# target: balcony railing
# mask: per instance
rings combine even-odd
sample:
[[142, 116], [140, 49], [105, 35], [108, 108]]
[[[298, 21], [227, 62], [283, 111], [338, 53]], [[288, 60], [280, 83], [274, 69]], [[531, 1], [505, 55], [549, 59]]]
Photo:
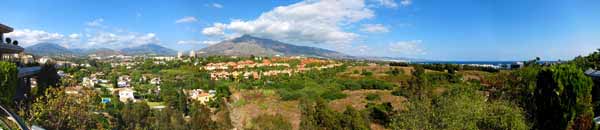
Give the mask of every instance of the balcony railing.
[[594, 78], [599, 78], [600, 80], [600, 70], [589, 69], [584, 72], [585, 74]]
[[34, 67], [22, 67], [18, 69], [19, 73], [18, 71], [18, 76], [19, 78], [26, 77], [30, 77], [30, 76], [38, 74], [40, 71], [41, 73], [41, 68], [40, 66], [36, 66]]

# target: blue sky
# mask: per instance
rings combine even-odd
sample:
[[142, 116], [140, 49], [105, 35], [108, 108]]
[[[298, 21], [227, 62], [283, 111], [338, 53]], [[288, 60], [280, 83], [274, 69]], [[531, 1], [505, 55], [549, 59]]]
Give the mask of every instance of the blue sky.
[[527, 60], [538, 56], [545, 60], [570, 59], [578, 55], [585, 55], [600, 47], [600, 1], [590, 0], [455, 0], [451, 1], [429, 0], [345, 0], [341, 1], [327, 0], [320, 1], [314, 0], [261, 0], [257, 1], [239, 0], [212, 1], [196, 0], [183, 1], [175, 0], [149, 0], [145, 1], [137, 0], [84, 0], [4, 0], [0, 22], [15, 28], [15, 32], [7, 35], [18, 40], [25, 46], [43, 42], [54, 42], [70, 48], [95, 48], [99, 47], [120, 48], [150, 43], [155, 43], [181, 51], [197, 50], [222, 40], [246, 34], [278, 40], [294, 44], [326, 48], [353, 55], [405, 57], [439, 60]]

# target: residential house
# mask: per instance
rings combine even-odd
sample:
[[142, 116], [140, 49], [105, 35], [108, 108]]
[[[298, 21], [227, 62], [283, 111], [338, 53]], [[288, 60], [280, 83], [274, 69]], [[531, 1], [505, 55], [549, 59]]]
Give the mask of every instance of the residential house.
[[117, 83], [118, 87], [122, 88], [125, 87], [130, 87], [130, 84], [131, 80], [130, 76], [126, 75], [122, 75], [124, 76], [120, 76], [118, 79], [118, 82]]
[[193, 51], [190, 51], [189, 56], [190, 57], [196, 57], [196, 55], [195, 51], [191, 50]]
[[160, 85], [161, 81], [161, 79], [159, 78], [154, 78], [150, 80], [150, 84], [155, 85]]
[[201, 89], [192, 89], [194, 90], [190, 90], [186, 91], [187, 95], [189, 95], [189, 99], [195, 100], [200, 102], [201, 103], [206, 103], [211, 100], [213, 100], [214, 96], [216, 95], [216, 91], [214, 90], [209, 90], [209, 92], [208, 93], [204, 91]]
[[118, 90], [119, 92], [119, 100], [122, 102], [126, 102], [131, 101], [136, 102], [136, 100], [134, 96], [134, 93], [135, 91], [129, 88], [122, 88]]
[[91, 78], [87, 77], [83, 77], [82, 81], [82, 85], [85, 87], [94, 87], [98, 82], [96, 78], [95, 77]]

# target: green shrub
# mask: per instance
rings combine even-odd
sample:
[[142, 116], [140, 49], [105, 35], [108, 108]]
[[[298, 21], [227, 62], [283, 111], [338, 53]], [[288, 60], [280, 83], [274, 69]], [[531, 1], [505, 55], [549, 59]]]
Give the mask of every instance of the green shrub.
[[369, 113], [369, 119], [374, 122], [380, 124], [385, 125], [391, 122], [392, 116], [394, 113], [393, 108], [390, 102], [385, 102], [387, 103], [378, 104], [368, 103], [366, 106], [366, 111], [370, 112]]
[[331, 92], [326, 92], [322, 94], [321, 93], [321, 97], [328, 100], [332, 100], [341, 99], [347, 97], [347, 95], [339, 91], [329, 91]]
[[298, 99], [303, 96], [303, 94], [297, 91], [295, 91], [287, 89], [280, 89], [278, 92], [282, 100], [286, 101], [290, 100], [294, 100]]
[[[392, 129], [505, 129], [524, 130], [529, 128], [525, 115], [522, 109], [515, 105], [507, 101], [500, 100], [494, 101], [486, 101], [486, 97], [478, 91], [476, 87], [462, 84], [449, 86], [449, 89], [441, 95], [431, 98], [427, 97], [423, 98], [410, 98], [406, 111], [402, 111], [392, 117], [389, 127]], [[384, 111], [384, 109], [379, 108], [374, 110]]]
[[393, 88], [393, 84], [380, 80], [374, 79], [362, 79], [357, 82], [361, 85], [362, 90], [363, 89], [386, 89], [388, 90]]
[[370, 101], [377, 100], [381, 99], [380, 98], [380, 95], [376, 93], [369, 93], [368, 95], [367, 93], [366, 99]]
[[17, 85], [17, 80], [18, 82], [17, 75], [18, 71], [15, 64], [7, 62], [0, 61], [0, 94], [1, 92], [0, 99], [0, 103], [5, 105], [12, 104], [12, 101], [16, 90], [18, 86]]
[[523, 112], [520, 107], [517, 106], [505, 101], [495, 101], [488, 104], [486, 108], [484, 117], [478, 124], [478, 128], [482, 129], [509, 130], [507, 129], [522, 130], [529, 129], [529, 128], [525, 121], [525, 117]]
[[394, 68], [386, 72], [388, 74], [393, 76], [397, 76], [403, 74], [404, 74], [404, 70], [396, 68]]
[[366, 70], [362, 70], [361, 75], [366, 76], [372, 76], [373, 74], [374, 73]]
[[362, 88], [361, 84], [360, 84], [353, 80], [340, 80], [339, 83], [342, 84], [343, 88], [341, 89], [346, 90], [357, 90]]

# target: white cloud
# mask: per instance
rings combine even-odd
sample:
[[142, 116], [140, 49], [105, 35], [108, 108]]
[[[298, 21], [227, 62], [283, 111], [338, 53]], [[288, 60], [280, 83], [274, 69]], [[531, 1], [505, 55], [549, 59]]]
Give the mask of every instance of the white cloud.
[[347, 25], [355, 23], [362, 20], [374, 17], [374, 12], [367, 7], [364, 0], [325, 0], [319, 1], [307, 0], [287, 6], [279, 6], [270, 11], [262, 13], [257, 19], [245, 21], [243, 20], [234, 20], [226, 24], [220, 23], [216, 23], [212, 26], [204, 28], [202, 34], [209, 36], [225, 36], [237, 34], [246, 34], [290, 42], [311, 43], [350, 43], [358, 37], [358, 34], [343, 30]]
[[222, 5], [218, 3], [212, 3], [212, 6], [216, 8], [223, 8], [223, 5]]
[[79, 39], [80, 38], [80, 34], [72, 34], [68, 36], [70, 37], [68, 38], [75, 39]]
[[83, 35], [86, 37], [81, 41], [82, 42], [73, 47], [82, 48], [103, 47], [116, 49], [120, 48], [136, 46], [146, 44], [152, 43], [156, 44], [160, 44], [160, 41], [156, 34], [151, 32], [150, 33], [146, 33], [132, 32], [122, 28], [114, 27], [102, 24], [103, 20], [95, 20], [102, 27], [98, 28], [91, 26], [91, 28], [85, 28], [85, 32]]
[[188, 40], [181, 40], [177, 42], [177, 44], [186, 45], [186, 44], [189, 45], [211, 45], [219, 43], [221, 41], [209, 41], [211, 40], [204, 41]]
[[[396, 8], [398, 7], [398, 3], [394, 0], [373, 0], [381, 6], [388, 8]], [[412, 5], [412, 0], [400, 0], [400, 3], [399, 4], [404, 7]]]
[[363, 24], [361, 29], [359, 30], [361, 31], [371, 33], [384, 33], [389, 32], [389, 29], [383, 25], [381, 24]]
[[225, 34], [224, 31], [224, 30], [227, 26], [227, 25], [220, 23], [214, 23], [213, 26], [205, 28], [202, 30], [202, 34], [209, 36], [220, 36]]
[[92, 46], [107, 45], [113, 43], [118, 42], [120, 38], [115, 34], [113, 33], [106, 33], [102, 32], [104, 33], [97, 33], [97, 34], [90, 37], [86, 43], [89, 44], [86, 46]]
[[396, 8], [398, 6], [396, 2], [393, 0], [377, 0], [378, 3], [383, 6], [389, 8]]
[[182, 44], [180, 45], [189, 44], [201, 44], [202, 42], [201, 41], [191, 40], [187, 40], [183, 41], [185, 40], [181, 40], [176, 43], [178, 44]]
[[185, 17], [184, 17], [175, 21], [175, 23], [191, 23], [196, 22], [198, 21], [196, 17], [191, 16], [187, 16]]
[[102, 24], [104, 21], [104, 19], [100, 18], [98, 19], [96, 19], [92, 21], [86, 23], [87, 26], [94, 27], [103, 27], [103, 24]]
[[53, 43], [68, 47], [75, 43], [76, 42], [80, 41], [80, 35], [78, 34], [71, 34], [67, 36], [57, 33], [52, 33], [40, 30], [24, 29], [19, 29], [14, 31], [5, 35], [7, 36], [5, 37], [9, 37], [15, 40], [19, 41], [19, 45], [25, 47], [33, 45], [40, 43]]
[[404, 6], [410, 6], [412, 4], [412, 0], [401, 0], [400, 4]]
[[412, 40], [410, 41], [401, 41], [389, 44], [389, 51], [396, 53], [398, 53], [408, 55], [421, 55], [426, 54], [425, 50], [419, 45], [423, 42], [420, 40]]
[[202, 44], [208, 45], [212, 45], [222, 42], [220, 41], [202, 41]]
[[121, 33], [103, 32], [98, 32], [94, 34], [89, 38], [88, 38], [83, 47], [98, 47], [117, 48], [130, 47], [135, 46], [152, 43], [157, 44], [161, 43], [160, 42], [160, 41], [156, 35], [155, 33], [149, 33], [143, 34], [132, 32]]
[[18, 40], [20, 45], [25, 47], [41, 43], [54, 43], [69, 48], [79, 48], [102, 47], [117, 49], [118, 48], [128, 47], [151, 43], [160, 44], [160, 41], [155, 33], [144, 33], [130, 32], [126, 30], [118, 28], [115, 28], [102, 24], [103, 19], [99, 19], [86, 23], [90, 28], [85, 28], [84, 33], [76, 33], [68, 34], [54, 33], [41, 30], [27, 29], [18, 29], [13, 32], [6, 34], [6, 36]]
[[361, 52], [359, 53], [362, 54], [368, 53], [373, 50], [371, 49], [373, 48], [368, 47], [370, 46], [363, 45], [359, 45], [361, 46], [357, 46], [356, 49], [357, 52]]

